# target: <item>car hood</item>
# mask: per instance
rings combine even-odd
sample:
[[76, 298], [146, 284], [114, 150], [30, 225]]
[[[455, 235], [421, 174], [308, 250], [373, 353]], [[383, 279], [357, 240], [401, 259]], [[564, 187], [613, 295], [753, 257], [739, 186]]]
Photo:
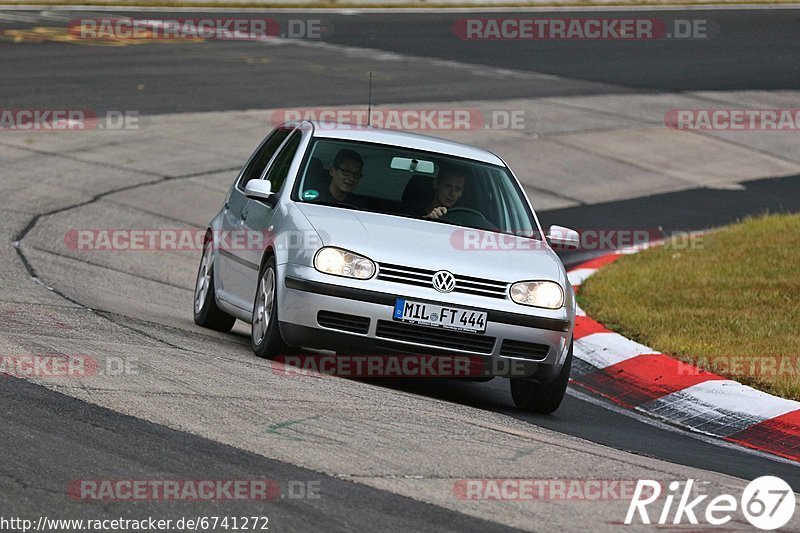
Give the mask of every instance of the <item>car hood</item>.
[[448, 224], [328, 206], [297, 203], [298, 207], [319, 234], [324, 244], [340, 247], [363, 255], [379, 263], [388, 263], [432, 270], [448, 270], [457, 274], [507, 282], [525, 280], [548, 279], [557, 281], [564, 285], [565, 277], [563, 266], [557, 255], [541, 241], [520, 237], [464, 228]]

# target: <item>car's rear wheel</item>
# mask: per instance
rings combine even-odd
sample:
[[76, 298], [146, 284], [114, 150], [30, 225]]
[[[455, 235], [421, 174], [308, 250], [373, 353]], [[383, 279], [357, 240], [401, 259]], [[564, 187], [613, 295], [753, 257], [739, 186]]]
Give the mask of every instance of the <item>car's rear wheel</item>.
[[251, 344], [254, 352], [258, 357], [266, 358], [289, 353], [289, 348], [281, 336], [278, 323], [277, 294], [277, 271], [274, 257], [270, 257], [261, 268], [253, 309], [251, 336]]
[[198, 270], [194, 295], [194, 322], [200, 326], [219, 331], [228, 332], [237, 320], [224, 312], [217, 306], [215, 292], [213, 266], [213, 243], [209, 238], [204, 245], [202, 259]]
[[565, 395], [569, 379], [573, 354], [573, 344], [571, 343], [568, 354], [561, 371], [555, 381], [546, 385], [539, 384], [514, 377], [510, 381], [511, 392], [514, 403], [517, 408], [541, 414], [550, 414], [558, 409]]

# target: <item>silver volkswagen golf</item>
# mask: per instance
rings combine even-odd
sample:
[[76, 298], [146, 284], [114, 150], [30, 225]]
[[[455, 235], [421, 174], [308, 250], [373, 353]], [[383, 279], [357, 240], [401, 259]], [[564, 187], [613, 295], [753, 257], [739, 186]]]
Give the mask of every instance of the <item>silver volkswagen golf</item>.
[[577, 232], [553, 225], [546, 236], [521, 186], [503, 160], [488, 151], [427, 136], [359, 126], [302, 122], [284, 124], [271, 132], [250, 157], [227, 194], [223, 207], [208, 225], [194, 296], [194, 321], [201, 326], [228, 332], [237, 318], [252, 325], [251, 347], [261, 358], [288, 354], [300, 347], [329, 350], [342, 354], [409, 354], [431, 356], [457, 354], [486, 361], [490, 376], [510, 376], [512, 397], [517, 407], [547, 414], [558, 408], [566, 391], [571, 366], [575, 299], [563, 266], [550, 245], [576, 246]]

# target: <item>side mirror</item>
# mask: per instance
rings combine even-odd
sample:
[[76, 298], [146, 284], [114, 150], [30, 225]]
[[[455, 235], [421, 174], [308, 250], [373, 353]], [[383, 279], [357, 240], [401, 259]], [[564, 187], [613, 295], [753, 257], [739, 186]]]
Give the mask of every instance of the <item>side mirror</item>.
[[245, 191], [245, 195], [249, 198], [259, 200], [269, 200], [273, 193], [271, 190], [272, 186], [269, 180], [252, 179], [246, 184]]
[[546, 237], [550, 245], [567, 248], [578, 248], [580, 243], [580, 238], [578, 233], [574, 230], [562, 226], [552, 225], [547, 233]]

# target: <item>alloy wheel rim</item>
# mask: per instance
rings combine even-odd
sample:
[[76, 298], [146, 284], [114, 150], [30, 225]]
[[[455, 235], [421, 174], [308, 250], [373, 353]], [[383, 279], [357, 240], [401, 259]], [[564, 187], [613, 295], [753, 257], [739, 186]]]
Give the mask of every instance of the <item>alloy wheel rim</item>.
[[268, 268], [260, 280], [253, 327], [254, 340], [256, 345], [260, 345], [263, 341], [270, 323], [272, 316], [272, 310], [275, 292], [275, 277], [272, 269]]
[[207, 244], [204, 250], [203, 256], [197, 278], [195, 292], [195, 313], [200, 313], [205, 303], [211, 281], [211, 246]]

